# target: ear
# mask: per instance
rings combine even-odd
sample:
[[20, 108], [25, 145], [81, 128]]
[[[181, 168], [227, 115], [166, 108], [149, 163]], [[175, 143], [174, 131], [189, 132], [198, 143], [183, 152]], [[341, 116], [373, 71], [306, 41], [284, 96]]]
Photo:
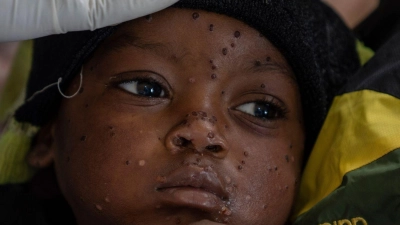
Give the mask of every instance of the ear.
[[36, 136], [30, 151], [28, 154], [27, 159], [29, 165], [35, 168], [44, 168], [50, 166], [53, 162], [54, 157], [54, 153], [53, 140], [54, 140], [53, 123], [49, 123], [40, 129]]

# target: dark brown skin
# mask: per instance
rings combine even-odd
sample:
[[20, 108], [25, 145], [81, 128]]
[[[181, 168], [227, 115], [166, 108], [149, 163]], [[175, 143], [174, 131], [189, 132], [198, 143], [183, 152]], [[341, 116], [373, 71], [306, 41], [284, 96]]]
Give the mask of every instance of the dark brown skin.
[[[80, 225], [93, 224], [133, 224], [137, 225], [194, 224], [280, 225], [287, 221], [296, 191], [296, 182], [300, 174], [304, 139], [300, 96], [293, 72], [282, 54], [265, 38], [256, 31], [239, 21], [222, 15], [200, 11], [176, 9], [168, 9], [153, 15], [123, 24], [113, 36], [107, 39], [83, 67], [83, 88], [78, 96], [69, 100], [63, 100], [58, 116], [54, 122], [42, 130], [45, 134], [34, 150], [39, 148], [42, 154], [32, 155], [30, 161], [42, 166], [54, 162], [59, 184]], [[79, 85], [79, 75], [69, 87], [68, 93], [74, 93]], [[163, 91], [149, 93], [137, 92], [146, 86]], [[254, 113], [254, 106], [263, 107], [267, 113]]]

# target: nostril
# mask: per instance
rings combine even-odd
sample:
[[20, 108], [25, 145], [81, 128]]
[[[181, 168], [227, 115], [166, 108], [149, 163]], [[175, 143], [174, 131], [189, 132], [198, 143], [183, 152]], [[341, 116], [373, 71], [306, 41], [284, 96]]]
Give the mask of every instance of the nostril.
[[206, 150], [214, 153], [217, 153], [222, 151], [222, 147], [218, 145], [209, 145], [205, 147]]
[[173, 140], [173, 144], [176, 146], [182, 146], [183, 140], [182, 142], [182, 138], [178, 137], [174, 137]]
[[182, 137], [174, 137], [173, 142], [174, 145], [177, 146], [186, 146], [190, 141]]

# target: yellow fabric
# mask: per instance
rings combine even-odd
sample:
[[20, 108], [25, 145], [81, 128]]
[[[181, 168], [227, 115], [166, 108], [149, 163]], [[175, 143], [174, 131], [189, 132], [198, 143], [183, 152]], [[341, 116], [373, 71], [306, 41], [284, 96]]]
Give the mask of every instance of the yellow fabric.
[[360, 60], [361, 65], [363, 65], [371, 59], [374, 55], [375, 54], [373, 50], [365, 46], [361, 41], [357, 40], [356, 45], [357, 50]]
[[357, 169], [383, 156], [396, 148], [400, 148], [400, 100], [390, 95], [369, 90], [363, 90], [361, 91], [347, 93], [341, 96], [336, 97], [326, 119], [305, 169], [300, 187], [300, 192], [296, 203], [294, 216], [298, 216], [307, 211], [341, 185], [343, 176], [350, 171]]

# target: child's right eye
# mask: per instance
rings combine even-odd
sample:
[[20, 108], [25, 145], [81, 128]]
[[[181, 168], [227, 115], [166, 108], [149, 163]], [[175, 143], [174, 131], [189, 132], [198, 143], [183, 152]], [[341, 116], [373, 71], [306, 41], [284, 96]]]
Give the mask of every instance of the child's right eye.
[[145, 79], [140, 79], [136, 80], [126, 81], [118, 85], [118, 86], [124, 90], [133, 94], [145, 97], [154, 98], [160, 98], [165, 97], [165, 92], [163, 88], [158, 82]]

